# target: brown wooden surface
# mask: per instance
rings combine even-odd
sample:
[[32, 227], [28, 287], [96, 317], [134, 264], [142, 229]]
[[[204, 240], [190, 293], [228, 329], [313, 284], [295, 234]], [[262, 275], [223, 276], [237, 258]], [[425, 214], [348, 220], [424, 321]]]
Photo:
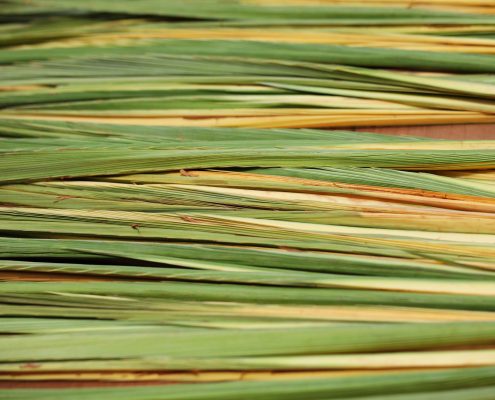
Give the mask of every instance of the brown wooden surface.
[[472, 125], [448, 125], [426, 126], [385, 127], [380, 127], [356, 128], [357, 131], [369, 132], [373, 132], [404, 136], [418, 136], [442, 139], [473, 140], [495, 140], [495, 124], [474, 124]]

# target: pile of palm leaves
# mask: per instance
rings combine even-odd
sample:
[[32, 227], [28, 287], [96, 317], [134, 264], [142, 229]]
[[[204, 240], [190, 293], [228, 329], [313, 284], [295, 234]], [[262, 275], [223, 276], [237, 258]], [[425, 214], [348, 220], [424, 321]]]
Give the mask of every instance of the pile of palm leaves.
[[493, 400], [495, 386], [495, 141], [436, 140], [358, 132], [293, 128], [495, 122], [495, 8], [489, 0], [371, 1], [314, 0], [166, 1], [122, 1], [0, 0], [0, 293], [0, 398], [48, 400], [344, 400]]
[[129, 124], [273, 128], [328, 127], [495, 122], [495, 88], [493, 74], [495, 70], [495, 8], [489, 0], [377, 1], [247, 0], [188, 0], [174, 1], [152, 0], [126, 1], [2, 0], [0, 4], [0, 47], [0, 112], [4, 117], [103, 122], [108, 119], [120, 124]]
[[439, 141], [339, 131], [237, 129], [124, 126], [104, 124], [7, 120], [1, 121], [3, 153], [0, 159], [0, 252], [1, 300], [0, 378], [7, 381], [112, 381], [211, 382], [202, 384], [108, 389], [6, 390], [3, 399], [73, 399], [116, 398], [121, 399], [277, 399], [384, 398], [425, 399], [438, 390], [447, 399], [489, 399], [495, 389], [495, 151], [494, 141]]

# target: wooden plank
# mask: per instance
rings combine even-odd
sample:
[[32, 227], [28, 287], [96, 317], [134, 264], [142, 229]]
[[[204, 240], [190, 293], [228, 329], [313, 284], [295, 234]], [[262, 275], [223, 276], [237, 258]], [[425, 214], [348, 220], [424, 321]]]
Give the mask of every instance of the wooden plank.
[[417, 136], [441, 139], [474, 140], [478, 140], [482, 139], [487, 140], [495, 140], [495, 124], [467, 124], [463, 125], [448, 125], [426, 126], [412, 126], [390, 127], [369, 127], [365, 128], [361, 127], [352, 130], [367, 132], [373, 132], [403, 136]]

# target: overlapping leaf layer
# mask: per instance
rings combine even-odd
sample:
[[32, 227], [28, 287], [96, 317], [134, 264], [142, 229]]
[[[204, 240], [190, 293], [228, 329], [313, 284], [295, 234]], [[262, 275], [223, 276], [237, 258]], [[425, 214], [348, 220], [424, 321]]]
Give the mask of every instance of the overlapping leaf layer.
[[490, 0], [373, 1], [305, 0], [179, 1], [112, 1], [0, 0], [0, 265], [0, 395], [1, 399], [238, 400], [246, 399], [340, 400], [492, 400], [495, 392], [495, 144], [494, 140], [439, 140], [313, 128], [494, 122], [495, 103], [495, 12]]

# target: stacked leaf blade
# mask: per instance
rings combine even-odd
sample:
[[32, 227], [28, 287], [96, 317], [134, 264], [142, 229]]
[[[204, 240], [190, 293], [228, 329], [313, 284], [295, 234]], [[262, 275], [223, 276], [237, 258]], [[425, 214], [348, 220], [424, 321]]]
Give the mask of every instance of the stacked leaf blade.
[[1, 2], [0, 63], [0, 112], [4, 117], [103, 122], [110, 120], [120, 124], [279, 128], [488, 123], [495, 122], [494, 81], [495, 7], [486, 1], [442, 1], [414, 6], [408, 1], [383, 2], [295, 1], [290, 2], [245, 0], [228, 2], [215, 0], [159, 1], [84, 1], [37, 0], [29, 2], [10, 0]]
[[214, 1], [9, 1], [0, 2], [0, 246], [0, 398], [5, 399], [128, 399], [132, 400], [281, 399], [425, 399], [490, 400], [495, 391], [495, 140], [437, 140], [310, 128], [493, 122], [495, 11], [491, 2], [479, 0], [437, 0], [413, 5], [401, 0], [351, 1], [274, 0]]
[[[309, 398], [385, 396], [410, 391], [426, 397], [439, 390], [447, 396], [461, 387], [460, 398], [482, 395], [494, 386], [495, 292], [495, 223], [495, 143], [488, 141], [437, 141], [341, 131], [142, 127], [104, 124], [4, 120], [3, 125], [5, 149], [0, 159], [1, 293], [0, 375], [4, 381], [81, 381], [180, 382], [181, 389], [170, 386], [107, 389], [5, 390], [5, 398], [55, 398], [128, 395], [132, 398], [231, 398], [237, 391], [266, 398]], [[431, 387], [416, 383], [431, 378]]]

